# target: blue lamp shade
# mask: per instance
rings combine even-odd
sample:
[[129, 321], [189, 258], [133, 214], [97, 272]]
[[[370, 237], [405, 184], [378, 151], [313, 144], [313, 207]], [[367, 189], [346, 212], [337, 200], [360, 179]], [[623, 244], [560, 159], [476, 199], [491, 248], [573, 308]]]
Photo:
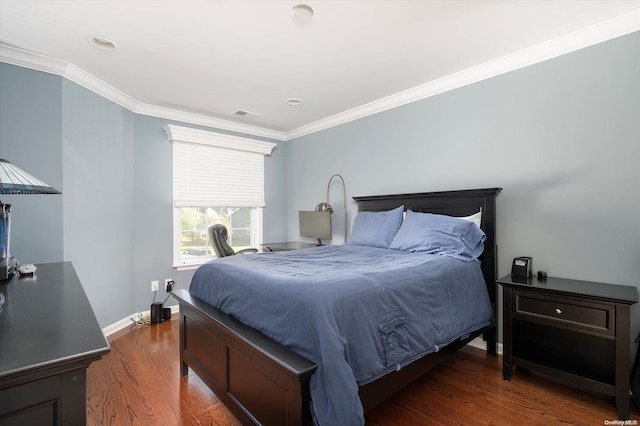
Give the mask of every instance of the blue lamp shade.
[[0, 159], [0, 194], [62, 194], [52, 187], [25, 172], [8, 161], [4, 159]]

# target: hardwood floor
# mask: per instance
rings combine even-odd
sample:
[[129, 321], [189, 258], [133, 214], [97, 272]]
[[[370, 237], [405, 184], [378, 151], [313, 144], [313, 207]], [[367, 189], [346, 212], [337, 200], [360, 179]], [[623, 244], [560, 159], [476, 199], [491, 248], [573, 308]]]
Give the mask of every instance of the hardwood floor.
[[[366, 425], [392, 426], [425, 425], [606, 425], [605, 420], [616, 420], [615, 401], [611, 398], [591, 395], [558, 385], [517, 369], [511, 382], [502, 380], [501, 358], [468, 346], [456, 354], [453, 359], [438, 367], [366, 415]], [[240, 424], [193, 372], [183, 379], [179, 375], [178, 345], [179, 341], [178, 321], [175, 317], [172, 321], [152, 326], [133, 326], [110, 339], [111, 352], [101, 360], [90, 365], [87, 374], [87, 425], [192, 425], [235, 426]], [[640, 420], [640, 411], [631, 400], [631, 420]]]
[[179, 345], [179, 321], [175, 315], [173, 320], [159, 325], [131, 326], [113, 340], [109, 338], [111, 353], [89, 366], [87, 373], [87, 426], [98, 425], [165, 425], [170, 426], [193, 425], [235, 426], [240, 424], [198, 377], [191, 372], [186, 378], [180, 378], [178, 349]]

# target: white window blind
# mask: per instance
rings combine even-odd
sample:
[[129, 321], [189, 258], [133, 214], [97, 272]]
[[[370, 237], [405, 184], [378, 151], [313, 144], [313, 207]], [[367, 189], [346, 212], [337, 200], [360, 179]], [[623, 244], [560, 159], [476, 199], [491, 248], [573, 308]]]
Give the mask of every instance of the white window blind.
[[174, 207], [203, 206], [264, 207], [264, 155], [269, 155], [276, 144], [177, 126], [169, 125], [164, 128], [173, 144], [174, 194]]

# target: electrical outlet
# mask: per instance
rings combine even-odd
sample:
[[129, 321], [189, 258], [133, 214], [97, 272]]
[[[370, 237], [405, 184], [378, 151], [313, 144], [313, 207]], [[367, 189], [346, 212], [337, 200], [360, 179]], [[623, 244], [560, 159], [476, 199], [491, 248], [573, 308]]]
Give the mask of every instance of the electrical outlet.
[[158, 287], [159, 283], [158, 280], [153, 280], [155, 281], [151, 281], [151, 291], [153, 292], [158, 291]]
[[173, 281], [173, 279], [172, 278], [168, 278], [164, 280], [165, 284], [165, 288], [164, 286], [165, 291], [168, 291], [169, 283]]

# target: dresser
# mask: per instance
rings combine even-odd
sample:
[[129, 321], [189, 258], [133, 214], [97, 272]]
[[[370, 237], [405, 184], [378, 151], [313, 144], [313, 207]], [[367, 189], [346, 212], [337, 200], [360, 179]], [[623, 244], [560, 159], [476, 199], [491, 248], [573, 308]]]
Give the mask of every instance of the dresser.
[[37, 264], [37, 270], [34, 276], [15, 276], [9, 280], [0, 282], [0, 290], [6, 298], [5, 305], [0, 310], [0, 426], [23, 425], [86, 425], [86, 368], [111, 350], [110, 349], [71, 262]]
[[629, 417], [630, 362], [630, 306], [638, 301], [636, 287], [550, 277], [543, 280], [513, 277], [509, 275], [496, 280], [503, 288], [503, 378], [510, 381], [514, 365], [540, 374], [552, 380], [590, 392], [615, 397], [618, 415], [623, 421]]

